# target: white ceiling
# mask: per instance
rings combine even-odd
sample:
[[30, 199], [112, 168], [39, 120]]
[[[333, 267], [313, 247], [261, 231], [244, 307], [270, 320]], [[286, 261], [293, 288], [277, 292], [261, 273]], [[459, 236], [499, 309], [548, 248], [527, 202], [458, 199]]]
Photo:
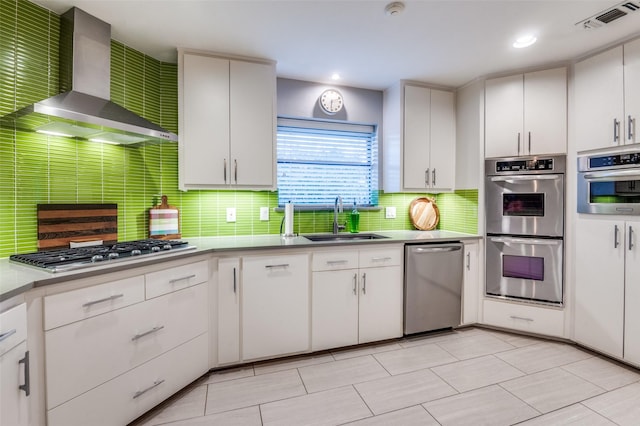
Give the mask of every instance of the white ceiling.
[[[162, 61], [176, 62], [176, 47], [186, 47], [276, 60], [278, 77], [330, 83], [330, 73], [339, 72], [344, 78], [337, 84], [381, 90], [401, 79], [417, 80], [450, 87], [458, 87], [480, 76], [538, 67], [574, 59], [600, 48], [640, 34], [640, 10], [598, 29], [586, 30], [573, 24], [619, 3], [615, 1], [589, 0], [405, 0], [405, 11], [398, 16], [387, 16], [383, 10], [390, 1], [364, 0], [55, 0], [34, 0], [59, 15], [74, 5], [112, 25], [112, 38]], [[539, 41], [530, 48], [517, 50], [510, 45], [523, 32], [534, 32]]]

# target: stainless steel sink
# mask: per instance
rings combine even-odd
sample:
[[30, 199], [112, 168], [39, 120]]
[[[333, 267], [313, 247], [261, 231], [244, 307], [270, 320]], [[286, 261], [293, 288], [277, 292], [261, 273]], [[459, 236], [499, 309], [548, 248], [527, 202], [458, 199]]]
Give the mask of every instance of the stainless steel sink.
[[325, 234], [303, 235], [306, 238], [314, 242], [331, 242], [367, 240], [373, 240], [389, 238], [385, 236], [377, 234], [365, 233], [340, 233], [336, 234]]

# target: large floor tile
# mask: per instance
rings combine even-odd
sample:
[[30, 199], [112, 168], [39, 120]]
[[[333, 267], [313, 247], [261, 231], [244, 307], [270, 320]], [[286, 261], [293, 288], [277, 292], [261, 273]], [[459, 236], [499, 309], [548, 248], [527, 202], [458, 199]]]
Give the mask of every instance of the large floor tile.
[[521, 426], [563, 426], [567, 425], [584, 426], [612, 426], [616, 424], [611, 421], [580, 404], [575, 404], [532, 419], [519, 424]]
[[497, 383], [523, 376], [524, 373], [492, 355], [480, 357], [431, 368], [435, 373], [460, 392], [463, 392]]
[[231, 410], [306, 394], [306, 392], [297, 370], [288, 370], [281, 372], [273, 373], [210, 384], [208, 386], [206, 409], [206, 415]]
[[207, 385], [199, 385], [188, 391], [179, 395], [175, 400], [171, 401], [165, 406], [159, 409], [156, 414], [150, 413], [153, 417], [140, 423], [141, 426], [146, 426], [159, 425], [175, 421], [193, 418], [203, 416], [205, 411], [205, 405], [207, 390]]
[[374, 414], [380, 414], [456, 394], [456, 390], [447, 384], [430, 370], [422, 370], [418, 371], [379, 379], [355, 385], [357, 390]]
[[335, 425], [371, 416], [371, 412], [352, 386], [320, 392], [303, 396], [265, 404], [261, 406], [263, 425], [303, 425], [308, 426]]
[[365, 356], [363, 357], [353, 358], [305, 367], [299, 368], [300, 375], [308, 392], [311, 393], [367, 381], [389, 376], [386, 370], [371, 356]]
[[512, 365], [525, 373], [530, 374], [561, 366], [582, 360], [592, 357], [590, 354], [571, 345], [553, 342], [544, 342], [496, 354], [496, 356]]
[[252, 365], [245, 366], [241, 366], [236, 368], [232, 368], [224, 369], [212, 372], [208, 376], [203, 379], [203, 383], [209, 384], [238, 379], [238, 378], [242, 378], [254, 376], [254, 369]]
[[211, 426], [215, 425], [228, 426], [261, 426], [262, 423], [260, 410], [258, 406], [253, 406], [251, 407], [205, 416], [190, 419], [173, 423], [166, 424], [166, 426]]
[[493, 354], [510, 350], [515, 348], [515, 347], [489, 334], [475, 334], [470, 336], [441, 342], [437, 344], [460, 360], [473, 358], [481, 356]]
[[490, 330], [489, 333], [494, 336], [508, 343], [513, 346], [518, 347], [523, 347], [543, 342], [543, 339], [522, 335], [509, 333], [495, 330]]
[[562, 368], [578, 376], [607, 390], [612, 390], [635, 382], [640, 381], [640, 374], [636, 369], [635, 371], [630, 368], [620, 366], [610, 361], [597, 357], [593, 357], [584, 360], [563, 366]]
[[427, 344], [440, 342], [474, 335], [483, 334], [485, 331], [478, 328], [464, 328], [464, 329], [439, 332], [416, 335], [408, 337], [399, 342], [400, 345], [405, 348]]
[[368, 418], [351, 423], [347, 425], [356, 426], [391, 426], [395, 425], [400, 426], [439, 426], [439, 423], [428, 413], [424, 407], [420, 406], [415, 406]]
[[322, 353], [320, 354], [285, 359], [258, 363], [254, 364], [254, 370], [256, 375], [265, 374], [292, 369], [335, 361], [332, 355], [328, 353]]
[[401, 349], [403, 347], [397, 342], [389, 342], [387, 343], [379, 344], [375, 344], [358, 347], [339, 350], [332, 351], [332, 355], [336, 360], [340, 360], [378, 353]]
[[584, 405], [620, 425], [636, 425], [640, 424], [640, 383], [634, 383], [583, 402]]
[[545, 413], [570, 405], [603, 393], [603, 389], [560, 368], [555, 368], [501, 383], [501, 386], [539, 411]]
[[508, 392], [496, 385], [487, 387], [423, 404], [432, 416], [443, 426], [494, 426], [511, 425], [531, 418], [540, 414], [540, 413]]
[[384, 367], [388, 371], [393, 375], [410, 372], [458, 361], [458, 359], [454, 357], [439, 346], [435, 344], [427, 344], [404, 349], [376, 354], [374, 356]]

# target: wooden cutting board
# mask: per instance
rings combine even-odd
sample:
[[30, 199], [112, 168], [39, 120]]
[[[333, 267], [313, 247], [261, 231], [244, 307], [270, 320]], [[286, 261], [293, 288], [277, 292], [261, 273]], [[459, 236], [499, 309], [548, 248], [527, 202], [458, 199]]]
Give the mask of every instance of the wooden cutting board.
[[117, 204], [37, 204], [38, 249], [47, 249], [69, 247], [70, 242], [101, 241], [105, 244], [114, 244], [117, 240]]
[[159, 239], [180, 239], [181, 235], [179, 229], [179, 210], [175, 207], [168, 204], [167, 196], [163, 195], [161, 198], [161, 204], [157, 205], [150, 209], [149, 222], [149, 237]]
[[410, 205], [409, 211], [411, 223], [416, 229], [423, 230], [431, 230], [435, 228], [439, 221], [439, 210], [434, 200], [426, 197], [421, 197], [413, 200]]

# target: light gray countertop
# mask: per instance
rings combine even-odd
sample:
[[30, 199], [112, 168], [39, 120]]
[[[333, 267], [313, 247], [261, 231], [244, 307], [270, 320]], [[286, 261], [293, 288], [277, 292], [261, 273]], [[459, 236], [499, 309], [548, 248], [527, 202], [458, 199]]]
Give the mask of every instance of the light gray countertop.
[[64, 272], [54, 273], [11, 262], [8, 258], [0, 259], [0, 302], [19, 295], [33, 288], [64, 282], [74, 279], [159, 263], [167, 260], [208, 253], [270, 249], [303, 248], [313, 249], [329, 246], [340, 246], [348, 244], [370, 245], [377, 244], [402, 243], [431, 243], [447, 241], [455, 241], [474, 240], [482, 238], [478, 235], [461, 233], [449, 231], [405, 231], [379, 231], [363, 232], [363, 234], [373, 233], [387, 237], [383, 239], [330, 242], [313, 242], [301, 236], [284, 238], [276, 234], [248, 236], [182, 238], [197, 248], [156, 256], [146, 256], [138, 258], [110, 263], [106, 262], [93, 266]]

